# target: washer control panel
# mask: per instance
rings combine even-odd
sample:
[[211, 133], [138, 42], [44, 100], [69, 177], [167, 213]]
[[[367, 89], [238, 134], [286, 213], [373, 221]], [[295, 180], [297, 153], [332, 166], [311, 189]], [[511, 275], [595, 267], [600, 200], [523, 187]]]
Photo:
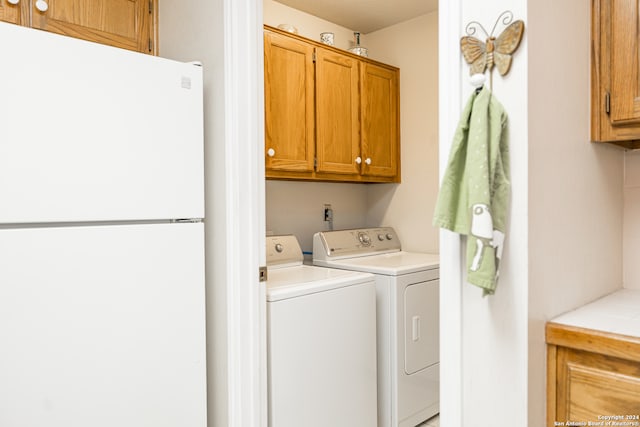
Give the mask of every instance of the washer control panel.
[[314, 259], [319, 257], [328, 258], [351, 256], [361, 256], [375, 253], [386, 252], [395, 252], [401, 249], [400, 242], [393, 228], [389, 227], [382, 227], [378, 228], [373, 228], [344, 230], [321, 232], [314, 235], [313, 243]]
[[281, 235], [277, 236], [266, 236], [266, 260], [269, 267], [280, 265], [302, 264], [303, 256], [301, 248], [297, 239], [294, 235]]

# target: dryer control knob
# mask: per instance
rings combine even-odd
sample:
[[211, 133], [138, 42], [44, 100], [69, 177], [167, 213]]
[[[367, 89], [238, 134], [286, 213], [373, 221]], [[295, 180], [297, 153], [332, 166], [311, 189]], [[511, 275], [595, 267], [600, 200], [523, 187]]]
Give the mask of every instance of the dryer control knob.
[[275, 246], [275, 248], [276, 252], [280, 253], [283, 252], [284, 249], [282, 244], [281, 243], [277, 243]]
[[367, 247], [371, 245], [371, 240], [369, 236], [369, 235], [364, 232], [360, 232], [359, 234], [358, 232], [358, 238], [360, 242], [362, 245]]
[[378, 234], [378, 236], [377, 236], [379, 241], [383, 241], [385, 240], [385, 236], [382, 234]]
[[393, 235], [391, 233], [387, 233], [389, 234], [386, 234], [386, 238], [387, 240], [391, 240], [393, 239]]

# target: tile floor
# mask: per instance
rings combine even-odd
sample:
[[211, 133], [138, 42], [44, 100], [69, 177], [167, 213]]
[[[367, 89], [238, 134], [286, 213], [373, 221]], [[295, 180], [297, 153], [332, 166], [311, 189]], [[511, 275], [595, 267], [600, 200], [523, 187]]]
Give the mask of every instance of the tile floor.
[[436, 415], [418, 426], [416, 427], [440, 427], [439, 419], [439, 415]]

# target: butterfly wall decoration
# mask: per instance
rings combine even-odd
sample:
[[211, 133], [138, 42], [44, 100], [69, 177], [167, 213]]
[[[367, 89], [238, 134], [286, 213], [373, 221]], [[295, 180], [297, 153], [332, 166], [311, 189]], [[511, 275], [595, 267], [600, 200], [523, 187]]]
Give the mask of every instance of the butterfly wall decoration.
[[[467, 35], [462, 37], [460, 41], [461, 49], [466, 62], [470, 64], [470, 75], [479, 74], [483, 74], [488, 67], [491, 75], [494, 65], [502, 76], [507, 74], [510, 68], [512, 60], [512, 55], [518, 47], [521, 41], [524, 30], [524, 23], [521, 19], [512, 23], [513, 15], [509, 10], [501, 14], [490, 33], [488, 33], [480, 23], [473, 21], [467, 25], [466, 29]], [[486, 35], [486, 41], [484, 42], [473, 36], [476, 32], [475, 26], [479, 27]], [[504, 31], [496, 37], [493, 34], [499, 22], [508, 25]]]

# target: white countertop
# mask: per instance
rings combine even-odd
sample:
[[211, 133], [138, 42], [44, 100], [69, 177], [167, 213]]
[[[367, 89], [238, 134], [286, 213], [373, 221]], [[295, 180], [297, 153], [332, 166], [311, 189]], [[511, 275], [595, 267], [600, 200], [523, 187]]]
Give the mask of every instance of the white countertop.
[[636, 337], [640, 337], [640, 290], [622, 289], [572, 311], [559, 316], [551, 321], [556, 323], [606, 332]]

